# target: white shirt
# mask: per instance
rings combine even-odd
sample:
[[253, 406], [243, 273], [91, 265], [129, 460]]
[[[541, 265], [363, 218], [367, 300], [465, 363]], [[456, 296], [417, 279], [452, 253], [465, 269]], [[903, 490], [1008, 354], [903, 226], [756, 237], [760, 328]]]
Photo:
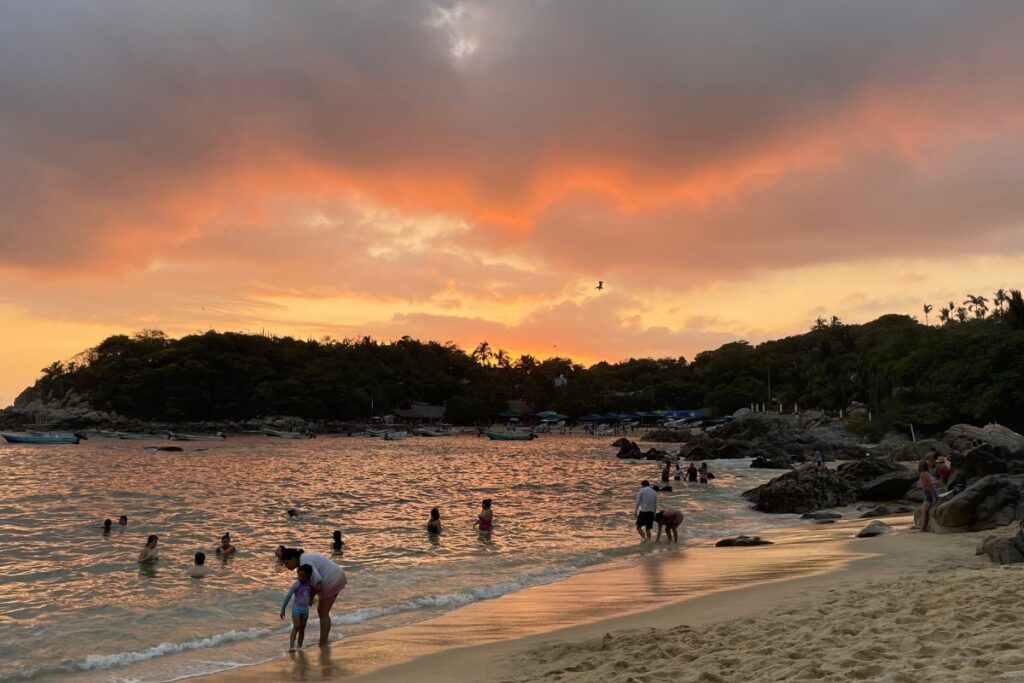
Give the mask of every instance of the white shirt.
[[311, 582], [314, 585], [319, 582], [325, 588], [333, 585], [344, 576], [344, 572], [341, 567], [336, 564], [322, 554], [306, 552], [299, 557], [299, 566], [309, 564], [313, 569]]
[[639, 508], [639, 512], [655, 512], [657, 504], [657, 493], [653, 488], [649, 487], [641, 487], [638, 492], [636, 498], [636, 504]]

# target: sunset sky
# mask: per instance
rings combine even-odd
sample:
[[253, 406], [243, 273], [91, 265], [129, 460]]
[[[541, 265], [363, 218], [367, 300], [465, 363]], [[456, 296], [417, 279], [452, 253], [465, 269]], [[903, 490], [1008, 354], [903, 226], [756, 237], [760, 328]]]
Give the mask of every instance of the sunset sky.
[[471, 348], [485, 338], [493, 347], [589, 362], [644, 356], [687, 356], [741, 337], [752, 342], [805, 331], [819, 314], [858, 323], [891, 311], [922, 316], [921, 307], [1024, 284], [1024, 2], [710, 0], [706, 2], [567, 0], [445, 3], [379, 0], [322, 2], [0, 0], [0, 406], [9, 403], [47, 364], [95, 345], [109, 334], [157, 327], [174, 336], [211, 329], [314, 336], [436, 339]]

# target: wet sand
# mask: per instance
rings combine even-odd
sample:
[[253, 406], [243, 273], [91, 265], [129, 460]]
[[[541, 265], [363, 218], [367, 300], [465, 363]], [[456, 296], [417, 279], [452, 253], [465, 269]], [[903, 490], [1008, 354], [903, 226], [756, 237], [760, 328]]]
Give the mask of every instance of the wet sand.
[[[849, 543], [850, 536], [865, 525], [863, 519], [832, 525], [810, 525], [770, 533], [775, 545], [746, 548], [715, 548], [708, 545], [670, 550], [663, 542], [639, 562], [611, 568], [587, 570], [558, 583], [538, 586], [472, 605], [414, 624], [336, 642], [325, 652], [315, 647], [259, 666], [240, 669], [205, 678], [216, 682], [334, 680], [398, 681], [480, 681], [535, 680], [545, 677], [547, 670], [530, 672], [529, 662], [539, 663], [547, 657], [529, 654], [539, 647], [551, 647], [621, 631], [648, 627], [671, 628], [683, 623], [704, 624], [751, 613], [801, 597], [813, 587], [832, 587], [844, 581], [850, 562], [870, 560], [876, 551], [872, 539]], [[608, 680], [604, 674], [578, 680]]]

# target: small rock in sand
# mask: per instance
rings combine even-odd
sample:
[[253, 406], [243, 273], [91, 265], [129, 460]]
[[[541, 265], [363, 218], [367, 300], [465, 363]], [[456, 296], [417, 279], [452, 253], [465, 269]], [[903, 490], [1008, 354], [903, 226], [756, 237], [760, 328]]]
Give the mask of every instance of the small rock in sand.
[[875, 520], [870, 523], [861, 530], [857, 535], [858, 538], [865, 538], [878, 536], [889, 532], [892, 528], [891, 526], [879, 520]]

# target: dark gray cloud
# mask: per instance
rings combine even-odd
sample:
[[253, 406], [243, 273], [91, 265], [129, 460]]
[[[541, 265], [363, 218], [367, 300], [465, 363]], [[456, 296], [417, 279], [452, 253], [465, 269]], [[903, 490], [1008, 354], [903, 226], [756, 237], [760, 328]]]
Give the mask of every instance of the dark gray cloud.
[[[907, 248], [1020, 249], [1020, 175], [1024, 4], [1017, 2], [625, 2], [583, 1], [435, 4], [428, 2], [223, 2], [3, 2], [0, 6], [0, 180], [0, 263], [57, 271], [143, 267], [155, 259], [188, 259], [230, 225], [240, 254], [248, 239], [267, 239], [246, 216], [279, 202], [352, 194], [410, 212], [444, 212], [463, 217], [476, 229], [464, 242], [486, 252], [511, 251], [579, 274], [592, 259], [616, 257], [613, 267], [640, 277], [654, 268], [670, 273], [678, 263], [692, 272], [781, 267]], [[805, 146], [825, 158], [803, 166], [786, 155]], [[638, 252], [614, 247], [624, 240], [660, 248]], [[277, 239], [288, 239], [295, 225], [281, 221]], [[634, 208], [628, 200], [650, 191], [653, 197]], [[696, 186], [695, 197], [672, 192]]]

